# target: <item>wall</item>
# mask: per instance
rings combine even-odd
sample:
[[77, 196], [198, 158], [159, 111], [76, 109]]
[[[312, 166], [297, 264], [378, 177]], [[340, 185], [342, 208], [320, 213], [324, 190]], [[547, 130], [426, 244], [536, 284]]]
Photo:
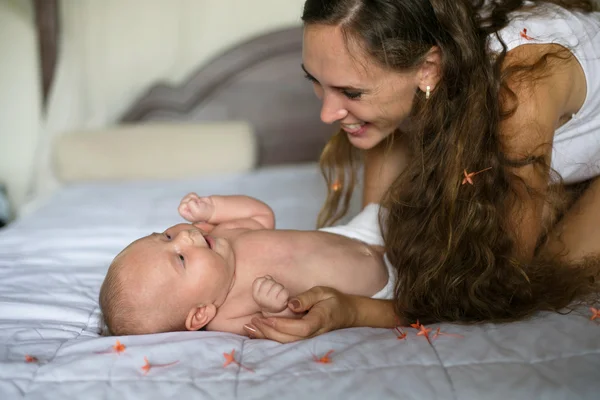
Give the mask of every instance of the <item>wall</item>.
[[36, 142], [40, 129], [41, 120], [40, 111], [40, 89], [38, 80], [37, 44], [33, 21], [33, 14], [30, 1], [12, 0], [0, 0], [0, 182], [8, 185], [11, 204], [19, 204], [24, 200], [33, 170], [33, 162]]
[[[196, 68], [239, 41], [280, 28], [299, 24], [304, 0], [95, 0], [61, 0], [61, 40], [54, 84], [51, 90], [46, 117], [39, 128], [39, 85], [37, 79], [37, 65], [30, 59], [36, 48], [30, 10], [14, 12], [29, 0], [0, 0], [0, 6], [14, 10], [0, 21], [0, 114], [0, 122], [9, 119], [10, 129], [0, 124], [0, 146], [10, 145], [10, 152], [0, 149], [0, 180], [8, 180], [13, 203], [20, 206], [29, 198], [51, 194], [57, 185], [49, 171], [51, 164], [49, 150], [52, 139], [67, 131], [99, 128], [112, 124], [136, 98], [156, 81], [179, 82]], [[18, 91], [24, 100], [14, 104], [14, 94]], [[5, 66], [5, 53], [13, 61]], [[32, 172], [32, 157], [37, 164]]]

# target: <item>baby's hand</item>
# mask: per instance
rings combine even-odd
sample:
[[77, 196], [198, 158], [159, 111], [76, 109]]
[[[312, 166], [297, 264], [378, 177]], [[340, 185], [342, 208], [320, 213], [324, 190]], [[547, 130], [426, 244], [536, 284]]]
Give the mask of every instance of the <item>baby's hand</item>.
[[181, 200], [178, 210], [181, 216], [188, 221], [193, 223], [209, 221], [214, 212], [214, 206], [210, 197], [200, 197], [195, 193], [190, 193]]
[[288, 304], [289, 294], [287, 290], [270, 276], [266, 275], [266, 276], [255, 279], [253, 286], [253, 297], [256, 303], [261, 307], [262, 311], [273, 313], [277, 313], [286, 309]]

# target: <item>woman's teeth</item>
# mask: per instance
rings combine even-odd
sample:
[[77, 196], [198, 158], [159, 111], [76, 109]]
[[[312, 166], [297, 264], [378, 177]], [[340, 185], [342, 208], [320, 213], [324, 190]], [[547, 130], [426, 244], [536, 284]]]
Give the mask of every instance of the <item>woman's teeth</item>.
[[342, 129], [351, 135], [362, 135], [366, 129], [365, 125], [368, 123], [365, 122], [360, 122], [362, 123], [348, 124], [342, 124]]
[[363, 125], [364, 127], [364, 123], [360, 123], [362, 124], [345, 124], [344, 126], [349, 129], [351, 130], [355, 130], [360, 129]]

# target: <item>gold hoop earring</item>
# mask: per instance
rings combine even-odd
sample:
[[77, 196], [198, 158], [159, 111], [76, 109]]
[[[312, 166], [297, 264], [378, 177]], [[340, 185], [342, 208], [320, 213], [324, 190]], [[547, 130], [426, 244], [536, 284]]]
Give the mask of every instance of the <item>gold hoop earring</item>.
[[427, 86], [426, 89], [426, 94], [425, 96], [427, 100], [430, 98], [431, 91], [431, 87], [429, 86]]

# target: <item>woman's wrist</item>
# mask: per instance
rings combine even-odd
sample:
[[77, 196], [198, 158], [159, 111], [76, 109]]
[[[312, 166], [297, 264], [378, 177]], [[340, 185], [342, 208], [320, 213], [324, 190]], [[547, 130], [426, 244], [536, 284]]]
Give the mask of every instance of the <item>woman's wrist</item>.
[[394, 302], [390, 300], [373, 299], [368, 297], [360, 296], [350, 296], [351, 303], [352, 301], [350, 327], [392, 328], [398, 325], [398, 322], [401, 322], [395, 312]]

